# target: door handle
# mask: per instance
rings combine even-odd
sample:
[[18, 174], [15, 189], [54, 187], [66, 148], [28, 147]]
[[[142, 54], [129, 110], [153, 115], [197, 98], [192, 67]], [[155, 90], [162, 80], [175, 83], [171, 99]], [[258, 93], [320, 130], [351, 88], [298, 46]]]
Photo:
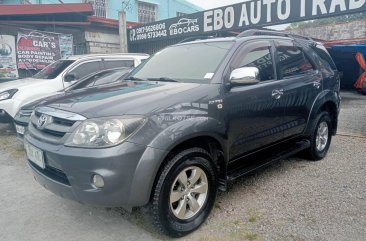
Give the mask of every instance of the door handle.
[[272, 91], [272, 97], [276, 99], [280, 99], [284, 93], [284, 90], [282, 89], [276, 89]]
[[313, 84], [314, 87], [318, 89], [320, 88], [321, 84], [321, 82], [319, 81], [314, 81]]

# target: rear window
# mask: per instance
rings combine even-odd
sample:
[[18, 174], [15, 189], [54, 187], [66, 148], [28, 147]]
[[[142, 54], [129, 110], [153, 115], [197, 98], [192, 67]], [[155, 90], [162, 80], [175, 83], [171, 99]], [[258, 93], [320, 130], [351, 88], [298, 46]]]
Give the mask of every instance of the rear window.
[[334, 70], [337, 70], [336, 66], [326, 48], [320, 44], [316, 44], [318, 45], [312, 45], [311, 47], [324, 62], [329, 65], [330, 68]]

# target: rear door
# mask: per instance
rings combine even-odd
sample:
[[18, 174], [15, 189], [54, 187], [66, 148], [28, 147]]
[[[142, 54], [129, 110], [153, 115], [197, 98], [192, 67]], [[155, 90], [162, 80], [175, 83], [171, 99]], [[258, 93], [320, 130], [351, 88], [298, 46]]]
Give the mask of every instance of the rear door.
[[227, 119], [229, 144], [230, 148], [229, 152], [231, 159], [280, 140], [283, 138], [283, 131], [281, 128], [283, 121], [284, 110], [281, 99], [282, 87], [281, 82], [277, 80], [274, 66], [272, 41], [266, 40], [258, 40], [245, 43], [239, 50], [230, 67], [230, 72], [236, 68], [249, 67], [257, 67], [260, 72], [260, 83], [253, 85], [232, 87], [226, 94], [224, 101], [224, 107]]
[[287, 138], [301, 134], [305, 129], [314, 101], [322, 89], [322, 75], [314, 63], [306, 54], [306, 53], [302, 47], [296, 44], [291, 40], [276, 40], [275, 43], [276, 48], [277, 68], [278, 75], [283, 85], [284, 94], [282, 100], [285, 108], [284, 121], [284, 138]]

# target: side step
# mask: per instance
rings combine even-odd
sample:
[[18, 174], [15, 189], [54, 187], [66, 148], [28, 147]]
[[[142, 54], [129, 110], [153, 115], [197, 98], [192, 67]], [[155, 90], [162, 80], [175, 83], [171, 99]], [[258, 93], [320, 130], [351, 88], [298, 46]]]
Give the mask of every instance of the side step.
[[251, 156], [242, 159], [242, 161], [237, 161], [235, 162], [252, 163], [252, 164], [243, 168], [237, 167], [230, 171], [228, 173], [226, 180], [222, 179], [219, 180], [220, 190], [226, 190], [228, 186], [232, 185], [235, 180], [248, 174], [254, 171], [264, 167], [274, 162], [276, 162], [293, 155], [297, 153], [310, 147], [310, 140], [300, 140], [291, 146], [287, 145], [278, 146], [265, 151], [264, 154], [251, 155]]

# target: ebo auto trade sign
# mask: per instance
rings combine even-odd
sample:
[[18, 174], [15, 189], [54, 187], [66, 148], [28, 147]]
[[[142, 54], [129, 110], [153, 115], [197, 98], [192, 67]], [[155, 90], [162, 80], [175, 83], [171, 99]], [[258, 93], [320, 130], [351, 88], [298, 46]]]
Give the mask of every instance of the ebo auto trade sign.
[[196, 13], [181, 17], [168, 19], [132, 28], [128, 30], [129, 37], [128, 39], [130, 44], [149, 41], [160, 40], [177, 37], [186, 37], [213, 33], [221, 31], [240, 31], [255, 27], [260, 27], [294, 22], [321, 18], [366, 11], [366, 0], [249, 0], [242, 3]]

